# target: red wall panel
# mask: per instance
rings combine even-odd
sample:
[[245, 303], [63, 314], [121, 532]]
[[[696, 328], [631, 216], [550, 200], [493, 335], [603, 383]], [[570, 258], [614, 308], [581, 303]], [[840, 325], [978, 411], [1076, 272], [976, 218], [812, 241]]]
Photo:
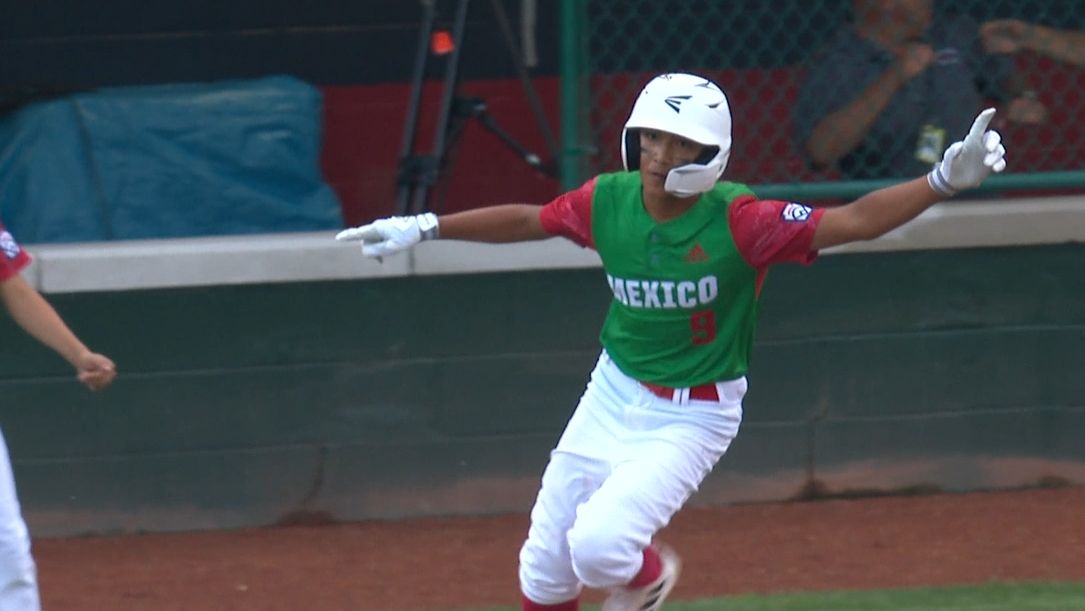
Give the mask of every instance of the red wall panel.
[[[341, 199], [345, 223], [354, 225], [394, 213], [396, 205], [396, 180], [410, 88], [408, 83], [324, 87], [324, 139], [322, 169], [326, 179]], [[450, 166], [442, 179], [432, 190], [431, 209], [441, 213], [510, 202], [544, 203], [560, 193], [560, 182], [532, 168], [476, 119], [469, 119], [459, 140], [449, 153]], [[537, 125], [522, 87], [518, 80], [466, 81], [460, 88], [461, 96], [482, 97], [496, 123], [529, 150], [550, 161], [543, 134]], [[423, 89], [416, 153], [429, 154], [432, 150], [432, 140], [442, 83], [427, 81]], [[533, 85], [542, 102], [551, 130], [556, 134], [559, 129], [559, 78], [535, 78]]]

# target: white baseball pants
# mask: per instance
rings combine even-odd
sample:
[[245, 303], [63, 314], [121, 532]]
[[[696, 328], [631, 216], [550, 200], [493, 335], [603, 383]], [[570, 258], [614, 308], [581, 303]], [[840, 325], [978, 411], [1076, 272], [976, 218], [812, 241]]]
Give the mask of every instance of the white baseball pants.
[[2, 434], [0, 432], [0, 611], [40, 611], [40, 606], [35, 564], [31, 555], [28, 531], [22, 516], [16, 492], [8, 450]]
[[662, 399], [620, 371], [604, 351], [591, 375], [591, 379], [544, 472], [541, 488], [531, 514], [531, 528], [520, 553], [519, 577], [523, 595], [544, 606], [576, 599], [584, 585], [593, 589], [611, 588], [629, 583], [642, 567], [643, 551], [657, 531], [664, 527], [694, 492], [728, 448], [739, 429], [742, 413], [741, 403], [747, 387], [746, 378], [717, 383], [719, 402]]

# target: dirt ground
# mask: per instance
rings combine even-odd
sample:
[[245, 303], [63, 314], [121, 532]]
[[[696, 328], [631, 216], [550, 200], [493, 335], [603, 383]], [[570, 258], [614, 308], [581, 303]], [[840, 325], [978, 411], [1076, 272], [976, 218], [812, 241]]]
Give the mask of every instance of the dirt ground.
[[[414, 610], [516, 605], [518, 601], [516, 553], [527, 528], [527, 515], [441, 519], [114, 537], [34, 540], [45, 609], [51, 611], [282, 610], [295, 611]], [[1085, 580], [1085, 487], [1037, 490], [748, 505], [684, 509], [662, 535], [684, 557], [685, 571], [672, 597], [686, 599], [738, 593], [979, 583], [995, 580]], [[600, 594], [591, 592], [583, 600], [597, 603]]]

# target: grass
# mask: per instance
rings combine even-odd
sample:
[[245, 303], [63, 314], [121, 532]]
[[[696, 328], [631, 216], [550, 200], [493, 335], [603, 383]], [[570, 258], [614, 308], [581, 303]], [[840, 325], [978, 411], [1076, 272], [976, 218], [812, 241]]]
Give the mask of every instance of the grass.
[[[1085, 583], [1063, 583], [1021, 582], [1017, 583], [994, 583], [985, 585], [906, 589], [820, 592], [762, 595], [744, 595], [692, 601], [673, 601], [665, 605], [665, 611], [1060, 611], [1085, 610]], [[507, 607], [459, 611], [514, 611], [517, 608]], [[583, 611], [590, 611], [598, 607], [586, 606]]]

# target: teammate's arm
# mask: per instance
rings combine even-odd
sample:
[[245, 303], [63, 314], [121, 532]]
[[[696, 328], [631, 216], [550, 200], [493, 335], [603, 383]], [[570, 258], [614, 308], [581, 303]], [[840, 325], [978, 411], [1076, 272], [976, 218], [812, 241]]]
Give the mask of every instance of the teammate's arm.
[[844, 206], [829, 209], [824, 212], [814, 234], [811, 250], [816, 250], [854, 241], [873, 239], [913, 219], [932, 205], [955, 194], [961, 190], [977, 186], [992, 172], [1001, 172], [1005, 167], [1005, 150], [997, 132], [986, 130], [996, 110], [988, 108], [977, 117], [965, 139], [952, 145], [947, 149], [941, 162], [925, 178], [919, 178], [872, 192]]
[[33, 337], [59, 354], [75, 368], [79, 381], [92, 390], [98, 390], [110, 384], [116, 375], [114, 364], [109, 358], [91, 351], [69, 328], [50, 304], [18, 274], [0, 282], [0, 300], [18, 325]]

